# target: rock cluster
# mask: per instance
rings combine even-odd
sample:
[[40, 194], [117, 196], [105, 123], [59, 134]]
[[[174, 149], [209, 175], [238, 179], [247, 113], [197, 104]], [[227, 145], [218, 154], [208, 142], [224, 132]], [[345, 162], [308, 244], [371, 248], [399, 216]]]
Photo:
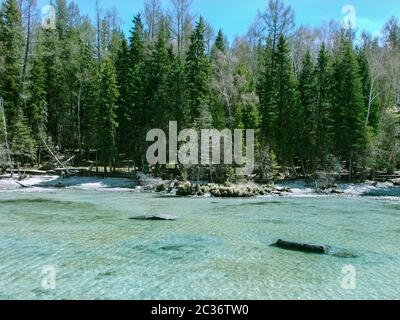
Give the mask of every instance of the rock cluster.
[[320, 186], [317, 190], [316, 188], [315, 193], [320, 194], [326, 195], [331, 194], [341, 194], [345, 193], [341, 190], [337, 188], [339, 187], [335, 184], [330, 184], [332, 185], [328, 185]]
[[213, 184], [201, 185], [193, 184], [189, 182], [181, 182], [176, 184], [176, 195], [181, 196], [201, 196], [210, 195], [214, 197], [223, 198], [237, 198], [241, 197], [245, 198], [266, 195], [278, 195], [280, 196], [286, 193], [292, 192], [287, 188], [276, 188], [270, 185], [259, 185], [253, 184], [245, 185], [247, 184], [242, 185], [224, 184], [226, 185]]

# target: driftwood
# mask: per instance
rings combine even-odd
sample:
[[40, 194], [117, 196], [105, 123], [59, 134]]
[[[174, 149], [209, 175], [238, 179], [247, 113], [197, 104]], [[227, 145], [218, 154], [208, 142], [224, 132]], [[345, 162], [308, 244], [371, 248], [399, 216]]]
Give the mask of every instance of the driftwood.
[[19, 182], [20, 181], [14, 181], [19, 185], [20, 185], [21, 188], [29, 188], [29, 186], [26, 186]]
[[173, 221], [177, 220], [177, 217], [172, 215], [164, 214], [161, 214], [157, 215], [141, 216], [129, 218], [131, 220], [138, 220], [155, 221]]
[[306, 244], [302, 243], [290, 242], [282, 240], [278, 240], [273, 246], [277, 247], [281, 249], [296, 251], [304, 252], [307, 253], [324, 254], [328, 254], [330, 250], [330, 247], [325, 245]]
[[74, 156], [67, 160], [65, 163], [61, 162], [61, 161], [51, 149], [48, 145], [43, 137], [41, 139], [43, 143], [48, 150], [49, 152], [53, 157], [56, 161], [57, 163], [61, 165], [61, 169], [64, 170], [69, 177], [71, 174], [71, 173], [67, 165], [67, 163], [74, 159]]

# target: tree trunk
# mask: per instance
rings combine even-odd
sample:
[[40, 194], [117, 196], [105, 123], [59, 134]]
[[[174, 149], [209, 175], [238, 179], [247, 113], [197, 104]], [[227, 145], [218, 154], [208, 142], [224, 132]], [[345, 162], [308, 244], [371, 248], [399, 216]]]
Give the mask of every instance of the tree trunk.
[[80, 84], [78, 95], [77, 108], [79, 110], [77, 110], [78, 132], [78, 144], [79, 152], [82, 156], [82, 144], [81, 125], [81, 120], [80, 116], [81, 108], [81, 97], [82, 85]]
[[349, 164], [349, 173], [348, 178], [349, 176], [349, 182], [351, 182], [353, 178], [352, 174], [353, 168], [353, 151], [351, 151], [350, 159]]
[[100, 172], [99, 171], [98, 158], [98, 151], [96, 148], [96, 157], [95, 161], [96, 169], [96, 173]]

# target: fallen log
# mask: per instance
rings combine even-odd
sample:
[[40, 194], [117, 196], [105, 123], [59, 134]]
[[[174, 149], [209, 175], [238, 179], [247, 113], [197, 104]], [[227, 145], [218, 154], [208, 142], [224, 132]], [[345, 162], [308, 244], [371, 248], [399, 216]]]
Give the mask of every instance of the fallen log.
[[306, 244], [302, 243], [291, 242], [282, 240], [278, 240], [273, 246], [277, 247], [281, 249], [296, 251], [308, 253], [323, 254], [328, 254], [330, 250], [330, 247], [325, 245]]
[[29, 186], [26, 186], [19, 182], [20, 181], [14, 181], [22, 188], [29, 188]]
[[141, 216], [129, 218], [131, 220], [138, 220], [155, 221], [173, 221], [177, 220], [177, 217], [172, 215], [164, 214], [161, 214], [157, 215]]

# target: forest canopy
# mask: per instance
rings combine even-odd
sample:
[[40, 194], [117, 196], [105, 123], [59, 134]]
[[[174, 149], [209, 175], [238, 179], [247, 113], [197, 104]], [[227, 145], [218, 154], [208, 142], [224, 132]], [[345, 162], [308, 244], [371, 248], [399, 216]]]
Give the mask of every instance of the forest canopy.
[[[281, 0], [270, 0], [265, 9], [257, 15], [247, 34], [228, 42], [221, 26], [212, 26], [201, 16], [193, 16], [190, 0], [172, 0], [169, 9], [162, 8], [160, 0], [146, 0], [143, 12], [133, 13], [130, 33], [124, 33], [116, 10], [103, 10], [97, 3], [95, 20], [81, 14], [76, 1], [52, 0], [55, 11], [55, 28], [43, 28], [35, 0], [2, 0], [0, 13], [0, 166], [7, 167], [10, 161], [19, 166], [40, 166], [45, 158], [48, 146], [60, 153], [74, 153], [81, 162], [92, 161], [114, 171], [124, 163], [138, 170], [146, 170], [146, 133], [153, 128], [168, 130], [169, 121], [177, 121], [179, 128], [256, 129], [256, 175], [261, 180], [273, 179], [277, 170], [292, 175], [311, 175], [317, 172], [345, 169], [349, 177], [381, 171], [391, 174], [400, 166], [400, 23], [397, 17], [390, 18], [382, 28], [381, 37], [375, 37], [363, 31], [343, 28], [339, 22], [329, 21], [318, 27], [296, 26], [294, 11]], [[223, 180], [228, 180], [233, 168], [221, 165], [204, 170], [210, 175]]]

